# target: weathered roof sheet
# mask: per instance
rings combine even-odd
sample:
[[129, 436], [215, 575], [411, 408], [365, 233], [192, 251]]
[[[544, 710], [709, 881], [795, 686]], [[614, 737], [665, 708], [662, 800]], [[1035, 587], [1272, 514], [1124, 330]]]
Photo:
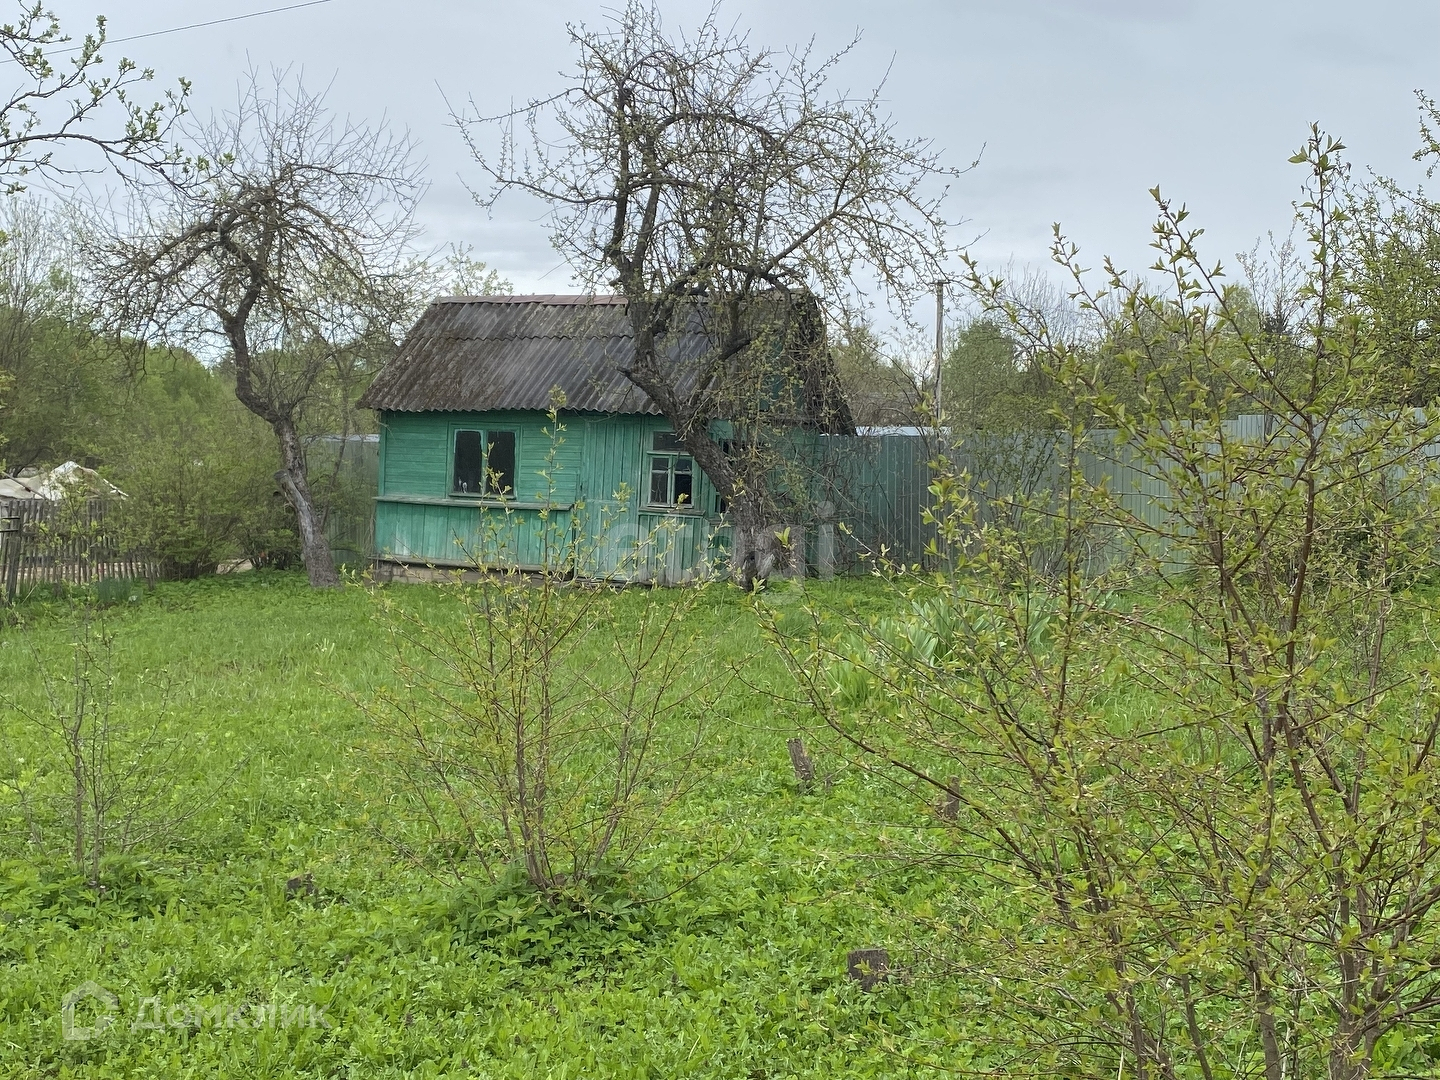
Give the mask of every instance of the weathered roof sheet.
[[[564, 390], [568, 409], [624, 413], [659, 413], [655, 405], [620, 372], [632, 355], [632, 336], [622, 297], [538, 295], [528, 296], [446, 297], [432, 303], [409, 333], [395, 358], [381, 371], [359, 403], [363, 407], [404, 412], [548, 409], [552, 386]], [[702, 333], [680, 335], [672, 344], [672, 354], [677, 361], [697, 359], [708, 346]]]
[[125, 497], [125, 493], [102, 477], [94, 470], [80, 465], [73, 461], [68, 461], [50, 470], [31, 470], [16, 477], [0, 477], [0, 499], [58, 501], [70, 494], [85, 496], [113, 496]]

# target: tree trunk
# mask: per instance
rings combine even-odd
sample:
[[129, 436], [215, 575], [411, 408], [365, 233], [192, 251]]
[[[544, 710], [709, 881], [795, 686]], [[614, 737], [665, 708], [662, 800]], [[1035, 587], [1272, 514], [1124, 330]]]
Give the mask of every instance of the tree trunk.
[[293, 423], [283, 419], [272, 425], [280, 444], [282, 467], [276, 474], [276, 479], [296, 513], [300, 535], [303, 561], [308, 573], [310, 585], [315, 588], [332, 588], [341, 585], [324, 533], [322, 521], [316, 511], [308, 486], [303, 448]]
[[1352, 1002], [1342, 1005], [1342, 1014], [1331, 1042], [1328, 1069], [1329, 1080], [1363, 1080], [1370, 1075], [1371, 1062], [1373, 1055], [1373, 1041], [1366, 1038], [1354, 1015]]
[[[669, 316], [657, 319], [649, 302], [632, 295], [628, 301], [628, 311], [636, 342], [633, 362], [621, 372], [660, 408], [689, 454], [727, 504], [732, 526], [731, 575], [734, 582], [747, 590], [774, 571], [790, 572], [795, 565], [791, 551], [783, 549], [776, 539], [771, 501], [765, 497], [766, 477], [763, 471], [739, 468], [710, 435], [710, 415], [701, 409], [694, 395], [688, 400], [680, 396], [671, 381], [667, 379], [656, 349], [657, 328], [669, 328]], [[723, 351], [728, 358], [740, 351], [750, 340], [732, 332]]]
[[315, 588], [334, 588], [341, 584], [324, 534], [323, 524], [315, 509], [308, 485], [304, 451], [294, 423], [295, 407], [276, 404], [257, 392], [252, 376], [250, 351], [246, 327], [247, 320], [261, 289], [261, 282], [257, 276], [235, 312], [222, 318], [235, 365], [237, 399], [254, 414], [270, 424], [279, 441], [282, 465], [275, 478], [296, 514], [302, 549], [302, 559], [307, 570], [310, 585]]
[[764, 567], [767, 535], [770, 526], [762, 499], [745, 491], [737, 491], [728, 504], [732, 525], [732, 548], [731, 575], [736, 584], [748, 590], [753, 587], [756, 580], [766, 575], [768, 568]]

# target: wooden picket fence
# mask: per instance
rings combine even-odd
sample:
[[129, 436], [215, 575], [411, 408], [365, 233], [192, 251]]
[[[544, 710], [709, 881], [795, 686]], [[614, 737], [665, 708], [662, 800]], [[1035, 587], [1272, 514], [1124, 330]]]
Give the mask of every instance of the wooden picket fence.
[[88, 584], [109, 578], [154, 581], [159, 573], [158, 563], [141, 552], [125, 549], [113, 524], [114, 513], [111, 500], [100, 498], [54, 502], [42, 500], [0, 500], [0, 591], [7, 603], [22, 599], [44, 587], [63, 584]]

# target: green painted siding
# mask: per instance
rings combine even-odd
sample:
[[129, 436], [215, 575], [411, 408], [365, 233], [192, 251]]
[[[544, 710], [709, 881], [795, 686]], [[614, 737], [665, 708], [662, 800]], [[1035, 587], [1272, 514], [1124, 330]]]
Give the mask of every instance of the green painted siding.
[[376, 549], [380, 557], [439, 566], [511, 565], [534, 569], [544, 566], [561, 567], [565, 561], [563, 549], [572, 522], [569, 512], [554, 509], [543, 515], [535, 509], [498, 509], [470, 503], [402, 502], [381, 499], [376, 506]]
[[446, 431], [444, 424], [428, 423], [422, 414], [391, 414], [384, 415], [382, 430], [382, 471], [380, 481], [380, 494], [395, 492], [417, 495], [441, 496], [445, 494], [448, 474]]
[[584, 462], [581, 472], [583, 558], [587, 573], [595, 576], [669, 580], [679, 580], [705, 560], [717, 528], [715, 494], [707, 479], [696, 469], [694, 509], [683, 513], [647, 508], [650, 450], [654, 432], [670, 430], [667, 422], [661, 417], [589, 414], [569, 419], [569, 434], [583, 430]]
[[[697, 469], [694, 510], [679, 512], [645, 507], [652, 433], [669, 429], [662, 417], [563, 413], [556, 431], [546, 414], [535, 412], [382, 414], [381, 476], [375, 526], [376, 554], [383, 558], [439, 565], [559, 566], [574, 554], [586, 575], [677, 581], [714, 556], [718, 535], [713, 488]], [[454, 432], [463, 429], [516, 431], [515, 498], [506, 501], [451, 495], [450, 488]]]
[[558, 443], [551, 438], [549, 418], [543, 413], [499, 412], [491, 413], [385, 413], [382, 420], [383, 469], [379, 493], [448, 497], [454, 432], [463, 429], [503, 429], [517, 432], [515, 498], [521, 501], [545, 499], [548, 484], [542, 473], [548, 469], [547, 457], [554, 446], [556, 484], [553, 501], [573, 502], [582, 447], [564, 431]]
[[[661, 417], [583, 413], [562, 414], [563, 431], [552, 432], [550, 420], [541, 412], [382, 414], [378, 495], [375, 518], [375, 553], [382, 558], [438, 565], [570, 566], [573, 554], [582, 575], [670, 582], [723, 559], [729, 540], [709, 482], [697, 472], [695, 510], [683, 512], [646, 507], [651, 437], [669, 426]], [[775, 490], [789, 493], [800, 510], [808, 566], [817, 567], [823, 546], [841, 569], [865, 565], [860, 557], [881, 552], [904, 562], [922, 561], [935, 529], [925, 523], [934, 439], [914, 434], [825, 436], [794, 432], [782, 456], [797, 467], [777, 470]], [[984, 435], [971, 437], [951, 456], [971, 478], [981, 517], [993, 512], [994, 499], [1019, 494], [1042, 498], [1058, 484], [1065, 443], [1042, 437], [1020, 440]], [[515, 499], [503, 501], [449, 495], [453, 434], [461, 428], [514, 430], [517, 437]], [[1090, 484], [1106, 483], [1131, 513], [1157, 527], [1166, 518], [1167, 482], [1112, 444], [1113, 432], [1090, 432], [1078, 462]], [[1264, 417], [1241, 417], [1229, 426], [1234, 437], [1258, 437]], [[1109, 558], [1102, 544], [1096, 558]]]

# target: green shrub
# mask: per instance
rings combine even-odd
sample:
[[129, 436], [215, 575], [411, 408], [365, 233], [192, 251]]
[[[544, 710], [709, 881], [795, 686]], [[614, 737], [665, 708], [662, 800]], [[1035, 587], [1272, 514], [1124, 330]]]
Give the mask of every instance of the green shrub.
[[127, 543], [157, 559], [163, 577], [185, 579], [214, 572], [220, 563], [246, 553], [254, 535], [283, 532], [271, 502], [277, 458], [267, 429], [236, 402], [227, 384], [190, 357], [173, 358], [169, 369], [148, 373], [136, 382], [127, 429], [117, 433], [109, 476], [126, 494], [116, 510]]

